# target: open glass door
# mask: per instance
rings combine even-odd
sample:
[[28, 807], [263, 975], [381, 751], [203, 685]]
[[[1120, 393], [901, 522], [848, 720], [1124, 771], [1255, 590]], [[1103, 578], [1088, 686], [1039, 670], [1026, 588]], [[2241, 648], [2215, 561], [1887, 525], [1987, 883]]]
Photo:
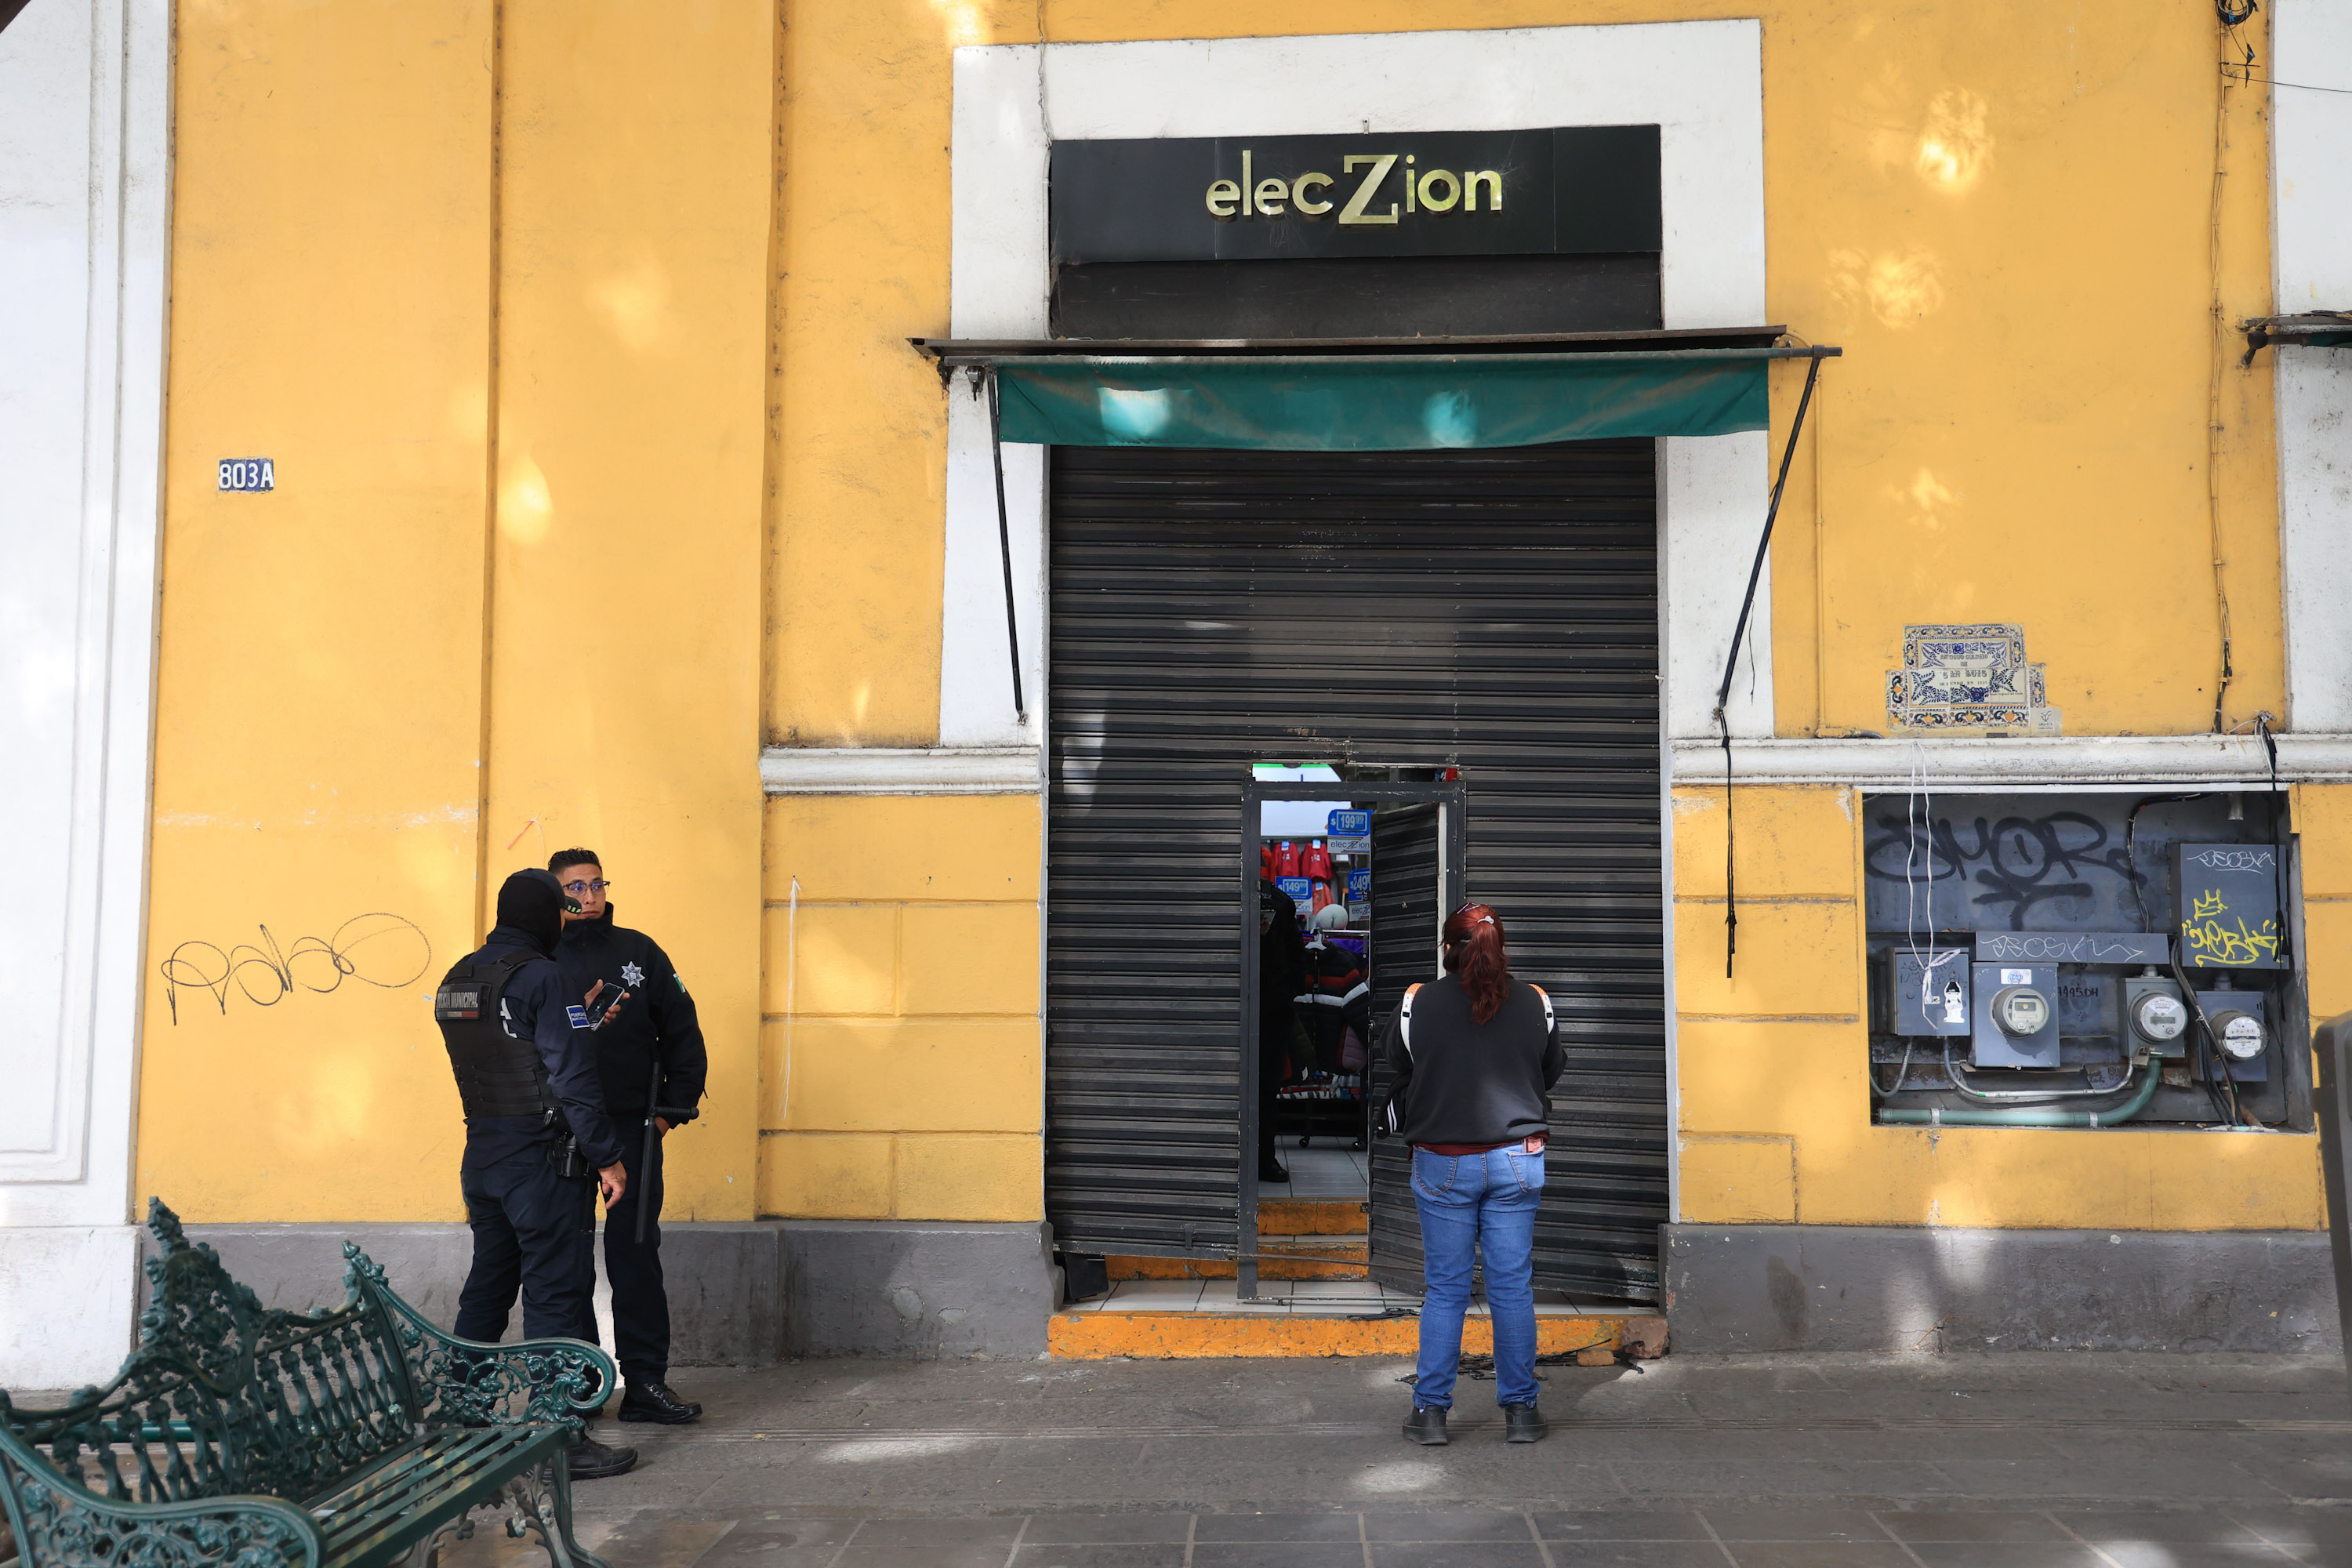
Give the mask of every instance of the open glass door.
[[[1440, 973], [1440, 937], [1444, 918], [1462, 901], [1465, 810], [1458, 785], [1448, 798], [1424, 804], [1398, 805], [1378, 812], [1372, 821], [1371, 960], [1372, 1015], [1375, 1037], [1370, 1063], [1372, 1114], [1377, 1118], [1394, 1081], [1379, 1047], [1408, 986], [1434, 980]], [[1423, 1250], [1417, 1213], [1411, 1187], [1411, 1151], [1395, 1137], [1374, 1138], [1370, 1158], [1369, 1259], [1370, 1279], [1384, 1286], [1418, 1293], [1423, 1288]]]

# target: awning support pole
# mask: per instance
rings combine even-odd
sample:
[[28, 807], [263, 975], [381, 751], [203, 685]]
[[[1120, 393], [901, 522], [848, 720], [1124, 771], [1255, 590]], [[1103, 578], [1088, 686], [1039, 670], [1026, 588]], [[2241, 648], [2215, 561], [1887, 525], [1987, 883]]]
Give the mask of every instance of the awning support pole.
[[996, 370], [992, 364], [983, 371], [975, 366], [974, 378], [985, 377], [989, 411], [992, 456], [1003, 584], [1012, 690], [1017, 722], [1026, 725], [1026, 718], [1017, 628], [1016, 605], [1002, 456], [1000, 403]]
[[1713, 718], [1718, 728], [1724, 757], [1726, 791], [1726, 979], [1732, 978], [1737, 923], [1732, 807], [1732, 757], [1726, 709], [1738, 656], [1797, 444], [1806, 418], [1822, 360], [1818, 354], [1811, 358], [1799, 408], [1781, 459], [1714, 708]]

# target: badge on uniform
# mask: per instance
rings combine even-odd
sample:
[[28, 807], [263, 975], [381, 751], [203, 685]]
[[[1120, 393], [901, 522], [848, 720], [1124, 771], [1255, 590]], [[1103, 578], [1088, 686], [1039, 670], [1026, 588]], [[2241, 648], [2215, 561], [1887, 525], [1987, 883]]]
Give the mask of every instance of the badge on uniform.
[[632, 988], [641, 984], [644, 978], [644, 972], [640, 966], [633, 962], [623, 964], [621, 972], [624, 984]]
[[572, 1027], [578, 1029], [584, 1029], [590, 1027], [589, 1020], [584, 1006], [577, 1005], [567, 1006], [566, 1013]]

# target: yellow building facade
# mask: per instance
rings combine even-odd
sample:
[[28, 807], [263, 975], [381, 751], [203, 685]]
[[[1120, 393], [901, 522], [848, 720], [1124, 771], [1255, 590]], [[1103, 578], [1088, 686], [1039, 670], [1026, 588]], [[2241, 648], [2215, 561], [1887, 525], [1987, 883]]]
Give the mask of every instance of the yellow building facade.
[[[2352, 1005], [2352, 750], [2338, 750], [2340, 610], [2289, 614], [2299, 471], [2282, 461], [2281, 355], [2249, 353], [2240, 321], [2285, 311], [2268, 13], [2231, 31], [2199, 5], [1877, 7], [1853, 0], [1080, 3], [430, 0], [393, 7], [183, 0], [174, 12], [153, 728], [128, 1194], [158, 1194], [228, 1248], [378, 1226], [416, 1237], [415, 1270], [459, 1268], [461, 1120], [426, 1002], [438, 974], [478, 940], [499, 879], [576, 842], [600, 850], [621, 920], [658, 938], [696, 994], [712, 1059], [706, 1114], [671, 1140], [667, 1218], [775, 1351], [1031, 1354], [1045, 1348], [1055, 1252], [1122, 1253], [1069, 1218], [1104, 1166], [1055, 1129], [1092, 1102], [1057, 1009], [1073, 930], [1051, 905], [1075, 752], [1054, 726], [1080, 706], [1054, 456], [1006, 443], [1001, 537], [983, 399], [908, 340], [1043, 344], [1075, 299], [1047, 250], [1055, 151], [1073, 143], [1661, 126], [1655, 319], [1626, 330], [1774, 329], [1839, 357], [1764, 361], [1769, 427], [1658, 441], [1653, 771], [1648, 911], [1614, 935], [1653, 990], [1618, 1087], [1615, 1230], [1659, 1236], [1656, 1271], [1598, 1307], [1666, 1313], [1680, 1344], [1723, 1349], [1955, 1346], [2015, 1331], [2042, 1343], [2296, 1348], [2328, 1339], [2325, 1197], [2299, 1031]], [[2231, 843], [2269, 844], [2276, 777], [2290, 963], [2267, 991], [2278, 1113], [2089, 1128], [1885, 1124], [1887, 1033], [1886, 829], [1923, 793], [2042, 821], [2036, 798], [2203, 796]], [[2022, 641], [2010, 708], [1935, 709], [1918, 647], [1951, 627]], [[1717, 690], [1777, 475], [1773, 541], [1717, 725]], [[1125, 1251], [1207, 1262], [1252, 1252], [1230, 1227]], [[1345, 753], [1311, 723], [1296, 748], [1231, 756], [1234, 800], [1251, 765]], [[1213, 1145], [1244, 1167], [1248, 1093], [1233, 1079]], [[2166, 1281], [2228, 1271], [2241, 1298], [2186, 1302]], [[274, 490], [222, 489], [222, 461], [267, 457]], [[1997, 908], [2021, 929], [2069, 930], [2040, 895]], [[1464, 762], [1476, 895], [1481, 773]], [[2167, 1092], [2220, 1093], [2188, 1057]], [[1008, 701], [1006, 612], [1025, 704]]]

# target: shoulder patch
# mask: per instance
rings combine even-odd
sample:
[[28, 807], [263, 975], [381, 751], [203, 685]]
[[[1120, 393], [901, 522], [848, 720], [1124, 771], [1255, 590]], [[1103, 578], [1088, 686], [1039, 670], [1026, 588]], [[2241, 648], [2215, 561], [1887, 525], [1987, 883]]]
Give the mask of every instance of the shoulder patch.
[[682, 976], [677, 974], [674, 972], [673, 976], [677, 990], [681, 994], [688, 994]]
[[571, 1026], [573, 1029], [587, 1029], [590, 1026], [586, 1011], [583, 1005], [572, 1005], [566, 1007], [566, 1014]]

